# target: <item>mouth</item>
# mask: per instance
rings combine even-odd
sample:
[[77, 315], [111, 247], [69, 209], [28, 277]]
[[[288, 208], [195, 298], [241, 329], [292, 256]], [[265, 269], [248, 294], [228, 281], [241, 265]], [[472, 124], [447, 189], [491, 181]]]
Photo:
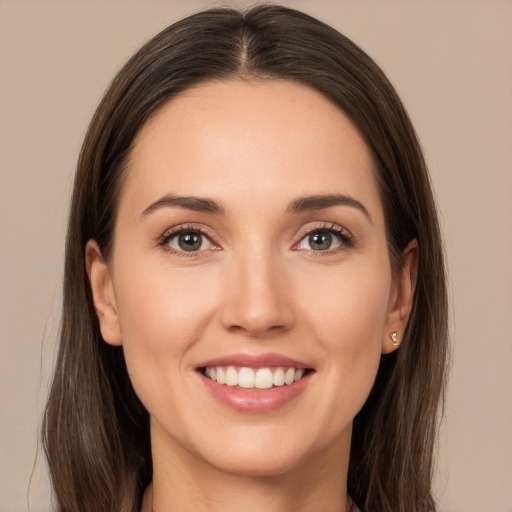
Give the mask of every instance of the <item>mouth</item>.
[[305, 363], [280, 354], [272, 353], [256, 355], [238, 353], [219, 357], [202, 363], [195, 368], [206, 389], [217, 401], [234, 410], [245, 413], [266, 413], [279, 410], [287, 404], [294, 402], [301, 396], [312, 381], [311, 377], [317, 370]]
[[198, 369], [205, 377], [218, 384], [242, 390], [249, 390], [262, 391], [294, 384], [313, 372], [313, 369], [307, 368], [288, 366], [267, 367], [253, 368], [245, 366], [206, 366]]

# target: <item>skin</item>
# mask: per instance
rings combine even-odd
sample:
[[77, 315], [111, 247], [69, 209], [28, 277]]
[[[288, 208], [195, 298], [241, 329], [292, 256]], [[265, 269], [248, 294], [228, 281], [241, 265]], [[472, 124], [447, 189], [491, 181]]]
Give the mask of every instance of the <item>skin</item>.
[[[153, 483], [146, 495], [142, 510], [169, 511], [342, 511], [350, 508], [346, 487], [352, 421], [371, 391], [381, 355], [396, 349], [389, 335], [396, 330], [399, 340], [406, 327], [414, 289], [418, 245], [413, 241], [402, 254], [403, 268], [392, 274], [387, 248], [383, 211], [369, 149], [355, 127], [339, 109], [314, 90], [297, 84], [274, 81], [231, 81], [198, 86], [167, 103], [145, 124], [135, 140], [121, 193], [112, 256], [105, 262], [94, 240], [86, 248], [87, 266], [104, 341], [123, 346], [129, 373], [136, 392], [150, 413], [154, 474]], [[315, 370], [302, 394], [276, 411], [256, 414], [234, 410], [214, 399], [206, 389], [196, 369], [200, 362], [233, 353], [258, 355], [269, 351], [297, 359]], [[342, 194], [358, 201], [368, 212], [349, 204], [290, 212], [290, 204], [301, 196]], [[213, 199], [223, 210], [222, 214], [166, 205], [143, 212], [167, 194]], [[179, 227], [207, 232], [201, 250], [184, 253], [175, 239], [161, 243], [169, 229]], [[338, 226], [349, 243], [332, 234], [333, 246], [325, 251], [311, 245], [308, 233]]]

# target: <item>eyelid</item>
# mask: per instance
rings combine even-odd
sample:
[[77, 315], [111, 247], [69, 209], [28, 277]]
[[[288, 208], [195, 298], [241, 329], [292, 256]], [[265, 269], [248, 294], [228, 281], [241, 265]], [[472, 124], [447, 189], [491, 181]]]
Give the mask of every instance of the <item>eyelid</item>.
[[[167, 229], [158, 239], [158, 245], [166, 248], [169, 252], [189, 257], [196, 255], [200, 252], [205, 252], [209, 250], [220, 250], [219, 244], [215, 240], [216, 236], [213, 230], [207, 226], [190, 223], [182, 224]], [[168, 244], [171, 239], [182, 233], [186, 233], [187, 232], [195, 232], [207, 238], [214, 248], [203, 249], [189, 252], [177, 250], [169, 246]]]
[[320, 251], [311, 251], [319, 255], [324, 254], [331, 254], [345, 249], [354, 245], [355, 239], [350, 231], [337, 223], [324, 221], [320, 221], [315, 223], [309, 223], [300, 229], [296, 236], [299, 240], [294, 243], [292, 249], [295, 250], [299, 250], [298, 245], [308, 236], [318, 231], [327, 231], [333, 233], [341, 239], [341, 246], [330, 250]]
[[[216, 250], [221, 250], [220, 244], [216, 242], [216, 236], [215, 231], [208, 226], [191, 223], [177, 225], [167, 229], [163, 234], [158, 237], [158, 245], [164, 246], [169, 252], [183, 256], [191, 257], [201, 252]], [[337, 223], [324, 221], [311, 222], [301, 228], [297, 233], [295, 237], [297, 241], [292, 245], [292, 250], [304, 250], [298, 248], [298, 245], [308, 236], [317, 231], [327, 231], [333, 233], [341, 239], [341, 246], [330, 250], [320, 251], [310, 251], [319, 255], [324, 254], [331, 254], [352, 246], [355, 242], [355, 238], [349, 230]], [[214, 248], [203, 249], [189, 252], [177, 250], [168, 245], [170, 239], [184, 232], [196, 232], [207, 238]]]

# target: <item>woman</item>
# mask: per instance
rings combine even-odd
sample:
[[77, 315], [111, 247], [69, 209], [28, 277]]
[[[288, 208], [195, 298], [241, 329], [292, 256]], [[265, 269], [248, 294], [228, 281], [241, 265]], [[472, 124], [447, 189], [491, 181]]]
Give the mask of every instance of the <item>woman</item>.
[[447, 337], [445, 274], [439, 230], [428, 174], [414, 130], [394, 90], [376, 64], [347, 38], [305, 14], [278, 6], [260, 6], [243, 13], [232, 10], [212, 10], [194, 15], [162, 31], [128, 62], [111, 84], [90, 125], [78, 165], [68, 230], [61, 346], [43, 426], [43, 436], [59, 511], [274, 510], [401, 512], [435, 511], [431, 482], [438, 405], [443, 391]]

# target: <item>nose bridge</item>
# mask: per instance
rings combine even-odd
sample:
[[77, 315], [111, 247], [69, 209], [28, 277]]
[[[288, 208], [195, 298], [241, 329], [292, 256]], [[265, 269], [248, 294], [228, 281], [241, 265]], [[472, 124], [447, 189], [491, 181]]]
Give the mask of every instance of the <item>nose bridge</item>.
[[248, 335], [259, 336], [278, 330], [284, 330], [288, 328], [293, 320], [293, 308], [287, 297], [286, 277], [282, 263], [278, 255], [269, 248], [265, 249], [258, 249], [250, 248], [236, 255], [231, 262], [226, 288], [229, 292], [222, 311], [222, 322], [227, 329], [242, 331]]

